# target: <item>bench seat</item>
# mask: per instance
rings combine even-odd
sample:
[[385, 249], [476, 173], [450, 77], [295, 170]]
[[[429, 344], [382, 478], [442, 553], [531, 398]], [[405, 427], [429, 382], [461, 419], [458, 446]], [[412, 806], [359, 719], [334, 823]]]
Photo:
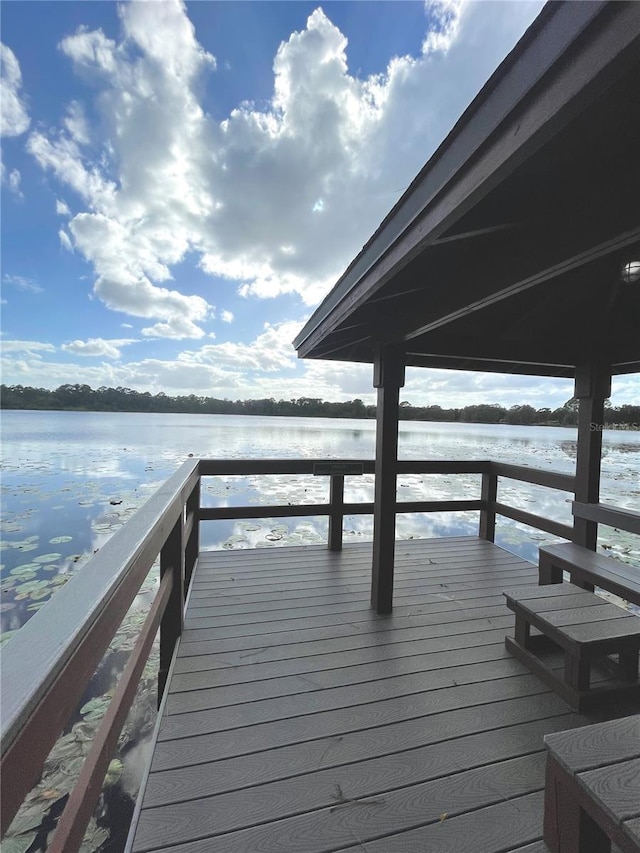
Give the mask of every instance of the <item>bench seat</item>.
[[571, 575], [571, 582], [592, 590], [595, 585], [606, 590], [640, 607], [640, 570], [611, 557], [590, 550], [574, 543], [569, 542], [539, 547], [539, 581], [541, 585], [562, 583], [564, 570]]
[[612, 840], [623, 853], [640, 853], [640, 714], [617, 720], [545, 736], [547, 759], [544, 822], [544, 840], [553, 853], [609, 853]]

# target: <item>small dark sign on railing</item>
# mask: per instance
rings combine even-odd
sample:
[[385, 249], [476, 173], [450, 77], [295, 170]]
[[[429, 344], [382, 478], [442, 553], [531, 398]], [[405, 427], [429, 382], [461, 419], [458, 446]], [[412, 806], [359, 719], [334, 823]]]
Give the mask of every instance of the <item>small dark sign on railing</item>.
[[363, 463], [336, 462], [321, 462], [313, 464], [313, 476], [327, 476], [334, 475], [351, 476], [363, 474]]

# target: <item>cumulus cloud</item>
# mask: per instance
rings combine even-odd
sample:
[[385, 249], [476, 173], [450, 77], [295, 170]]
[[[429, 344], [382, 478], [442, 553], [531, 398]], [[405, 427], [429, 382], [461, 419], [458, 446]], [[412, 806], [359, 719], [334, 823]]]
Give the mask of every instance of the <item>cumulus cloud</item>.
[[61, 346], [62, 350], [81, 356], [100, 357], [104, 357], [116, 360], [121, 358], [121, 347], [137, 342], [133, 339], [115, 339], [107, 340], [100, 338], [91, 338], [85, 341], [77, 340], [66, 343]]
[[220, 316], [222, 321], [226, 323], [232, 323], [234, 319], [234, 313], [228, 310], [223, 310]]
[[13, 51], [7, 46], [0, 42], [0, 136], [17, 136], [23, 133], [29, 128], [30, 122], [25, 99], [22, 93], [22, 77], [19, 63]]
[[185, 351], [177, 357], [182, 363], [199, 364], [208, 363], [244, 371], [273, 372], [285, 369], [292, 369], [296, 366], [297, 358], [291, 342], [299, 330], [301, 323], [288, 321], [275, 325], [266, 322], [263, 332], [253, 341], [247, 344], [231, 342], [204, 345], [199, 350]]
[[64, 200], [58, 199], [56, 201], [56, 214], [67, 217], [71, 215], [71, 212], [67, 204]]
[[183, 2], [176, 0], [153, 4], [136, 1], [120, 6], [121, 36], [117, 41], [83, 27], [64, 39], [59, 47], [81, 77], [98, 90], [94, 108], [100, 115], [101, 135], [93, 134], [85, 107], [77, 100], [70, 105], [58, 131], [33, 131], [27, 146], [37, 161], [77, 194], [85, 208], [68, 222], [74, 245], [95, 267], [95, 294], [112, 309], [151, 320], [146, 336], [198, 338], [212, 313], [207, 300], [166, 286], [175, 265], [191, 253], [206, 273], [237, 282], [241, 295], [268, 298], [284, 293], [297, 293], [306, 304], [314, 304], [323, 296], [463, 110], [478, 88], [540, 8], [540, 2], [463, 4], [460, 0], [435, 0], [426, 6], [423, 52], [418, 56], [395, 57], [377, 74], [362, 79], [349, 72], [347, 39], [319, 7], [310, 16], [304, 29], [282, 42], [273, 61], [273, 96], [260, 108], [245, 102], [218, 123], [202, 107], [202, 86], [210, 84], [216, 61], [199, 43]]

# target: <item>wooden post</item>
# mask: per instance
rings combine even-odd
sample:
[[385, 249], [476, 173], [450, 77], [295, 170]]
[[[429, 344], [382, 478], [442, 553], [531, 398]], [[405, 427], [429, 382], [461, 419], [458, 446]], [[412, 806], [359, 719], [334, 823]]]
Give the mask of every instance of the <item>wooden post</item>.
[[336, 551], [342, 550], [343, 535], [344, 495], [344, 476], [340, 475], [332, 474], [330, 478], [330, 510], [328, 530], [328, 546], [329, 550]]
[[371, 604], [378, 614], [390, 613], [392, 609], [396, 514], [396, 488], [397, 464], [399, 390], [404, 384], [405, 368], [403, 352], [391, 347], [379, 350], [374, 363], [374, 385], [378, 390], [376, 424], [376, 447], [373, 548]]
[[[586, 503], [598, 503], [601, 467], [602, 432], [604, 425], [604, 402], [611, 394], [611, 369], [600, 363], [594, 361], [576, 368], [575, 385], [575, 396], [579, 401], [575, 493], [575, 501]], [[574, 542], [592, 550], [596, 551], [598, 526], [596, 522], [574, 517]]]
[[190, 585], [193, 572], [198, 558], [199, 552], [200, 507], [201, 501], [201, 477], [199, 477], [196, 485], [186, 501], [186, 508], [187, 518], [193, 514], [193, 525], [185, 549], [185, 587], [184, 591], [185, 597]]
[[175, 575], [171, 593], [160, 627], [160, 660], [158, 678], [158, 706], [163, 694], [176, 643], [182, 632], [184, 619], [184, 551], [183, 536], [184, 514], [183, 511], [161, 550], [160, 569], [161, 580], [166, 572], [171, 571]]
[[495, 527], [496, 521], [495, 504], [497, 497], [497, 475], [484, 471], [482, 475], [481, 498], [485, 506], [480, 512], [479, 533], [479, 537], [491, 542], [495, 542]]

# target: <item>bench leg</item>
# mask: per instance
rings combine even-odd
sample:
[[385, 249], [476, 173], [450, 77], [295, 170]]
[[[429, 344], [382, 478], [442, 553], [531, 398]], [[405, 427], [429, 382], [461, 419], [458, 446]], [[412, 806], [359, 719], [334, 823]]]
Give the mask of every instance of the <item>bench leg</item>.
[[514, 631], [515, 641], [525, 649], [529, 646], [530, 634], [530, 624], [521, 612], [516, 612], [515, 623], [515, 633]]
[[578, 658], [565, 651], [565, 683], [576, 691], [584, 691], [589, 689], [591, 666], [590, 660]]
[[539, 585], [543, 585], [554, 584], [563, 582], [563, 570], [552, 563], [551, 559], [540, 553], [539, 560]]
[[633, 682], [638, 681], [638, 675], [639, 653], [637, 649], [635, 650], [620, 651], [619, 655], [619, 674], [621, 679], [626, 681]]
[[570, 775], [558, 765], [554, 758], [547, 754], [544, 809], [544, 841], [553, 853], [611, 853], [611, 842], [601, 828], [580, 806], [572, 793], [576, 784]]
[[571, 573], [571, 583], [585, 590], [585, 591], [594, 592], [595, 588], [594, 584], [590, 583]]

